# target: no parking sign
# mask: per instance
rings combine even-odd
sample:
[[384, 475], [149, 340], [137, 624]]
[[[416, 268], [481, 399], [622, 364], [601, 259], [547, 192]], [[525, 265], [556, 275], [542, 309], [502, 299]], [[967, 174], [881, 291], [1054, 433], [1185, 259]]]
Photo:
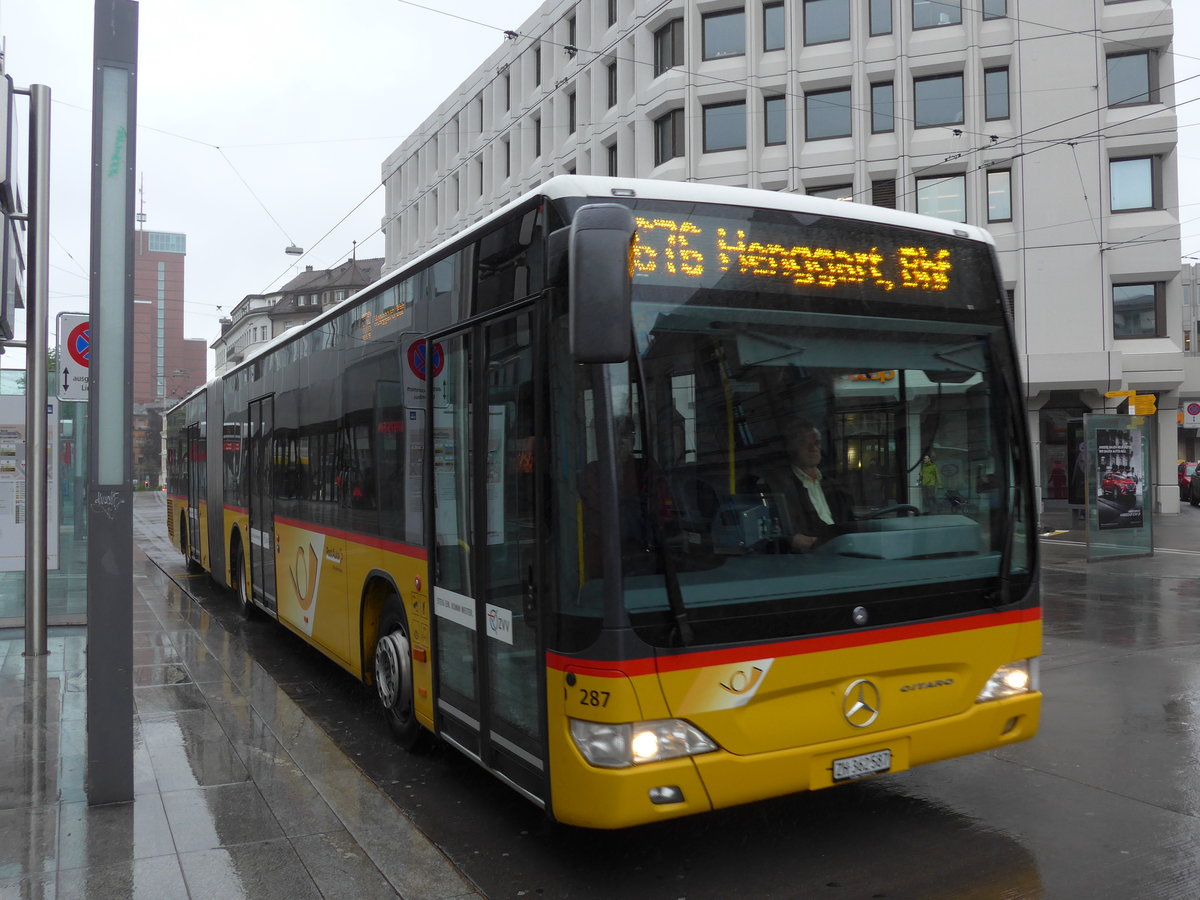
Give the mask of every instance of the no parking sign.
[[442, 374], [445, 363], [445, 352], [442, 344], [411, 335], [405, 335], [404, 369], [405, 403], [408, 408], [424, 408], [427, 388], [432, 384], [435, 391], [435, 405], [445, 405], [439, 402], [439, 394], [443, 391], [439, 388], [437, 379]]
[[1183, 423], [1185, 427], [1200, 427], [1200, 402], [1191, 401], [1186, 403], [1184, 410], [1184, 419]]
[[76, 313], [62, 313], [57, 316], [57, 351], [58, 369], [55, 376], [57, 398], [61, 401], [86, 401], [88, 397], [88, 387], [90, 380], [90, 323], [88, 314]]

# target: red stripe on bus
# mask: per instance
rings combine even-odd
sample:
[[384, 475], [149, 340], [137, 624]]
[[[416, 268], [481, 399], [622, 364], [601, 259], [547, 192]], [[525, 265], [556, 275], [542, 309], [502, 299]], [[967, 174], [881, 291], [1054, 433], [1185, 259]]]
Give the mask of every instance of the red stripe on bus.
[[241, 515], [248, 515], [248, 509], [226, 504], [224, 508], [228, 511]]
[[768, 657], [778, 658], [958, 633], [1040, 620], [1042, 616], [1040, 607], [958, 618], [944, 621], [895, 626], [871, 631], [804, 638], [783, 642], [743, 646], [718, 650], [684, 652], [676, 654], [617, 661], [574, 658], [547, 651], [547, 664], [550, 668], [563, 671], [575, 666], [593, 669], [588, 674], [605, 677], [630, 677], [652, 674], [659, 671], [679, 671], [710, 666], [736, 664]]
[[422, 561], [427, 560], [427, 552], [423, 549], [385, 539], [337, 529], [282, 517], [276, 517], [275, 523], [319, 533], [355, 544], [407, 556]]

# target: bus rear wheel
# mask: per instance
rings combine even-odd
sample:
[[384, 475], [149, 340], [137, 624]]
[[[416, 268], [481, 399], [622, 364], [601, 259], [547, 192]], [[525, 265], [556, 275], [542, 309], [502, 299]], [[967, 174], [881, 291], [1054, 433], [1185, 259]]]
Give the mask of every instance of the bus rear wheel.
[[179, 523], [180, 549], [182, 554], [186, 572], [193, 574], [200, 571], [201, 567], [192, 557], [188, 540], [189, 533], [187, 527], [187, 521], [186, 514], [181, 514]]
[[240, 612], [244, 618], [249, 619], [253, 617], [255, 610], [250, 594], [250, 589], [248, 585], [248, 570], [246, 564], [245, 555], [240, 542], [236, 546], [234, 558], [235, 560], [233, 573]]
[[383, 708], [390, 728], [398, 743], [406, 749], [417, 749], [424, 731], [415, 717], [410, 634], [404, 610], [399, 597], [394, 592], [385, 602], [374, 653], [374, 677], [378, 698]]

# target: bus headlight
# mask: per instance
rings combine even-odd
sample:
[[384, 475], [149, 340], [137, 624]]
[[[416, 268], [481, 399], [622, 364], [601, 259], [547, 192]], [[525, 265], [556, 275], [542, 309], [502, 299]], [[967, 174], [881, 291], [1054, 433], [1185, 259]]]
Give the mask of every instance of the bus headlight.
[[673, 719], [617, 724], [599, 723], [570, 719], [570, 731], [577, 748], [590, 764], [599, 767], [619, 768], [715, 751], [718, 747], [707, 735], [683, 720]]
[[998, 668], [989, 679], [976, 699], [977, 703], [1000, 699], [1038, 690], [1037, 659], [1028, 659], [1009, 663]]

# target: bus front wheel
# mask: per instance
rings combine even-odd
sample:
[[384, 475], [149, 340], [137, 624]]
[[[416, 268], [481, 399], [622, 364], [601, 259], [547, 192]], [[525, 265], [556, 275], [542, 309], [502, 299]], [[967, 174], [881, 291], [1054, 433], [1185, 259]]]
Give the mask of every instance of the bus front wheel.
[[374, 675], [377, 694], [395, 738], [405, 749], [416, 749], [422, 735], [422, 729], [414, 713], [411, 645], [406, 617], [399, 597], [393, 592], [384, 605], [374, 655]]

